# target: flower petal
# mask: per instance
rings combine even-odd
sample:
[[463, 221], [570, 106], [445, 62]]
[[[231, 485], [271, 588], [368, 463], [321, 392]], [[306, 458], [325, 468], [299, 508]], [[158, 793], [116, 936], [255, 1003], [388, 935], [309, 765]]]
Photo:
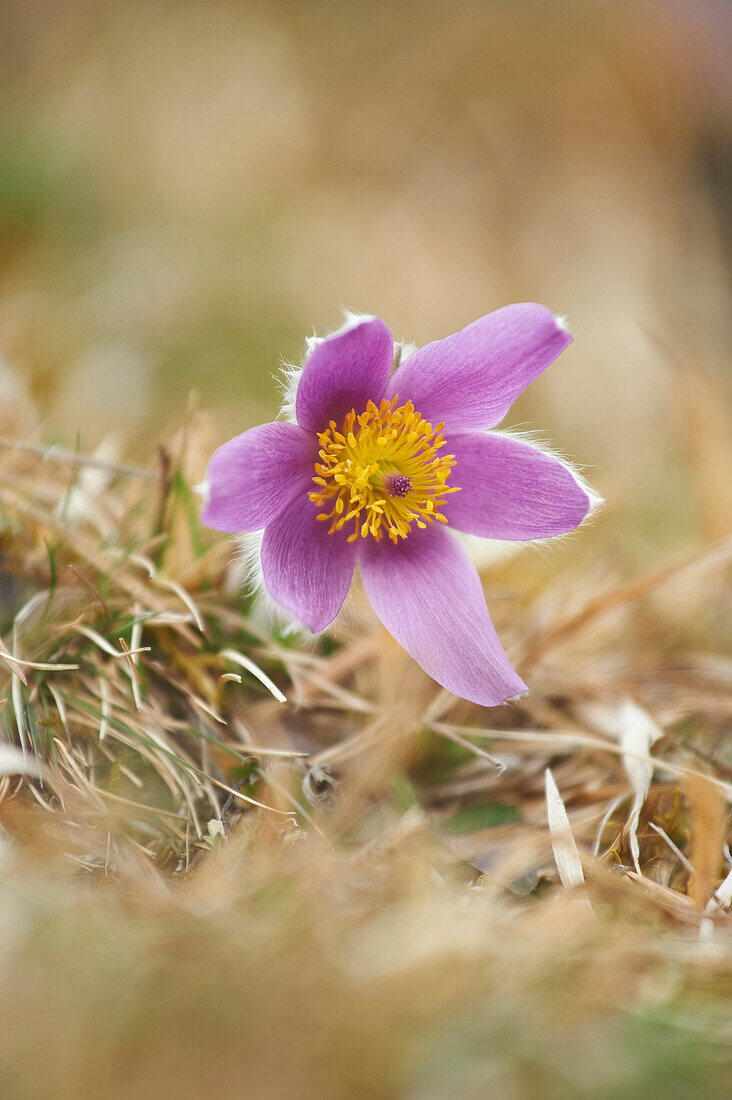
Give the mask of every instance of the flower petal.
[[385, 540], [377, 543], [369, 537], [361, 548], [360, 561], [364, 589], [376, 613], [386, 628], [432, 678], [456, 695], [485, 706], [497, 705], [526, 690], [525, 685], [509, 663], [490, 620], [479, 578], [463, 549], [449, 532], [435, 524], [422, 531], [414, 530], [396, 545]]
[[289, 506], [265, 531], [261, 551], [261, 561], [264, 584], [271, 597], [314, 633], [324, 629], [337, 615], [350, 587], [355, 559], [355, 544], [347, 542], [347, 532], [329, 533], [329, 522], [316, 520], [320, 509], [304, 494], [302, 498], [292, 501]]
[[325, 430], [331, 418], [339, 424], [352, 408], [362, 412], [370, 399], [379, 404], [384, 394], [393, 359], [393, 341], [389, 329], [381, 319], [376, 317], [359, 317], [352, 319], [337, 332], [319, 342], [306, 360], [298, 386], [295, 405], [297, 420], [301, 427], [314, 432]]
[[217, 449], [209, 462], [206, 475], [206, 502], [200, 519], [204, 525], [229, 533], [260, 530], [276, 518], [298, 493], [306, 494], [311, 485], [318, 448], [317, 438], [294, 425], [282, 422], [273, 422], [253, 428], [230, 440]]
[[423, 347], [408, 357], [391, 378], [387, 390], [387, 398], [399, 394], [400, 404], [410, 399], [421, 416], [433, 423], [444, 422], [447, 427], [462, 430], [491, 428], [500, 422], [517, 396], [548, 367], [571, 342], [572, 338], [564, 326], [547, 307], [531, 303], [522, 303], [507, 306], [483, 317], [457, 333]]
[[451, 525], [464, 532], [486, 538], [517, 541], [546, 538], [566, 533], [579, 525], [591, 508], [591, 499], [568, 467], [558, 459], [528, 444], [501, 434], [467, 433], [449, 436], [444, 449], [457, 459], [449, 481], [451, 485], [460, 486], [460, 492], [448, 495], [441, 510]]

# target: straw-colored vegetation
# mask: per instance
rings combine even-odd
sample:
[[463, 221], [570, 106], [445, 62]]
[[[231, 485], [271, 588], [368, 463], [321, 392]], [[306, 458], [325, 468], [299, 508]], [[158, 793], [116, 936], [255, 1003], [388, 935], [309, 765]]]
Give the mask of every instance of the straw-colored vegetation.
[[[307, 643], [270, 632], [238, 595], [228, 542], [201, 532], [185, 460], [196, 452], [194, 417], [148, 470], [131, 470], [6, 437], [1, 454], [2, 647], [2, 945], [0, 1081], [12, 1097], [242, 1094], [260, 1097], [432, 1096], [559, 1096], [722, 1095], [729, 1054], [732, 961], [728, 800], [732, 789], [729, 662], [715, 650], [731, 542], [720, 541], [641, 576], [624, 577], [601, 567], [602, 526], [588, 530], [546, 562], [529, 553], [490, 569], [489, 598], [509, 650], [533, 690], [516, 705], [486, 712], [440, 691], [392, 644], [357, 596], [335, 640]], [[680, 599], [695, 609], [687, 630], [679, 611]]]
[[[732, 1069], [732, 761], [731, 506], [725, 205], [726, 72], [712, 4], [569, 3], [211, 0], [6, 0], [0, 24], [0, 672], [0, 1097], [4, 1100], [140, 1100], [248, 1097], [265, 1100], [626, 1100], [727, 1097]], [[383, 632], [357, 588], [338, 628], [316, 641], [277, 632], [242, 591], [236, 546], [200, 526], [195, 489], [215, 445], [276, 413], [272, 377], [281, 356], [296, 359], [307, 332], [338, 327], [340, 306], [382, 314], [397, 337], [427, 343], [506, 303], [535, 299], [568, 316], [577, 341], [514, 408], [508, 426], [546, 428], [609, 503], [568, 540], [484, 558], [481, 571], [498, 633], [531, 692], [513, 706], [484, 710], [441, 692]]]

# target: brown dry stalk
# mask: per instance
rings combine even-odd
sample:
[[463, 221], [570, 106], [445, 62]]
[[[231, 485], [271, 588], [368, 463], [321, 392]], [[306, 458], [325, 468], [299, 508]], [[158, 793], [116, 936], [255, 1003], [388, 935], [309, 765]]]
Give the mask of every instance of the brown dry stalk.
[[732, 538], [727, 537], [708, 547], [696, 552], [671, 566], [619, 587], [592, 599], [581, 609], [554, 627], [540, 634], [528, 643], [518, 662], [519, 668], [529, 667], [536, 662], [550, 649], [564, 641], [570, 636], [609, 610], [636, 602], [681, 576], [692, 571], [701, 572], [726, 564], [732, 559]]
[[701, 774], [695, 773], [684, 777], [684, 789], [691, 811], [691, 849], [690, 860], [695, 872], [691, 881], [692, 895], [697, 908], [704, 908], [718, 883], [723, 864], [723, 848], [726, 830], [726, 806], [717, 787]]

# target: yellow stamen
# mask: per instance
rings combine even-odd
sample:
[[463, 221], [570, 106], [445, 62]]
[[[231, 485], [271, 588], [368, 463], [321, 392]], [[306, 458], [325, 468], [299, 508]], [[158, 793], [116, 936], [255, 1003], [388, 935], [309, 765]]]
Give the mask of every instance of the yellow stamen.
[[321, 447], [313, 481], [318, 488], [309, 498], [324, 509], [317, 519], [331, 521], [330, 533], [352, 523], [354, 528], [347, 541], [370, 536], [379, 541], [384, 533], [395, 543], [409, 534], [412, 523], [423, 529], [434, 520], [448, 522], [439, 510], [446, 495], [460, 490], [447, 485], [455, 460], [454, 456], [436, 453], [445, 445], [441, 433], [445, 424], [434, 427], [416, 412], [411, 402], [397, 408], [397, 397], [382, 401], [379, 408], [372, 401], [358, 417], [353, 408], [340, 427], [334, 421], [318, 436]]

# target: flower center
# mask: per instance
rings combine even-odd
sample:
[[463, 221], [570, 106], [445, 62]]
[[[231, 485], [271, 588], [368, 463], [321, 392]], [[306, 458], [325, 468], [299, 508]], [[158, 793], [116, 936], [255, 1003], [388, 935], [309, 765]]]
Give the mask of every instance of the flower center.
[[409, 534], [412, 523], [423, 529], [434, 520], [446, 523], [446, 518], [439, 511], [446, 495], [460, 489], [446, 486], [455, 460], [454, 456], [437, 454], [445, 442], [441, 434], [444, 424], [434, 427], [416, 412], [411, 402], [397, 407], [397, 397], [376, 406], [372, 401], [358, 418], [353, 408], [346, 417], [341, 430], [333, 420], [327, 430], [319, 434], [320, 450], [313, 480], [318, 487], [309, 498], [326, 509], [316, 518], [331, 521], [330, 533], [353, 523], [353, 530], [347, 541], [372, 535], [378, 542], [384, 533], [395, 543]]

